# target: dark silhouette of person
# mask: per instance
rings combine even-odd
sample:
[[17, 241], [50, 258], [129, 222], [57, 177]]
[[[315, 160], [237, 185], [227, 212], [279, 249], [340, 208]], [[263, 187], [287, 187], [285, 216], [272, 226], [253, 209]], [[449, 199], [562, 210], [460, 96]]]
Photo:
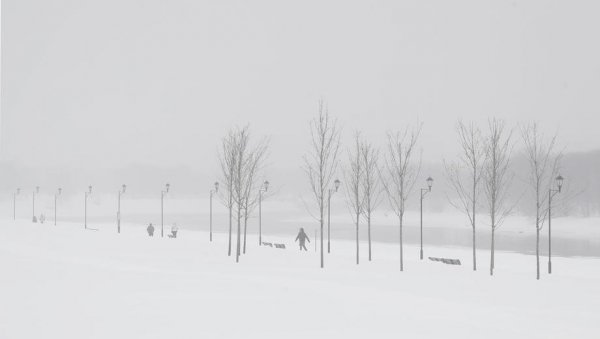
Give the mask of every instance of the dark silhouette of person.
[[147, 228], [147, 231], [150, 237], [153, 237], [154, 230], [155, 230], [153, 225], [151, 224], [153, 223], [150, 223]]
[[307, 251], [307, 249], [305, 245], [305, 241], [311, 242], [310, 241], [310, 240], [302, 227], [300, 230], [295, 240], [296, 241], [300, 242], [299, 243], [300, 250], [305, 249], [303, 250]]

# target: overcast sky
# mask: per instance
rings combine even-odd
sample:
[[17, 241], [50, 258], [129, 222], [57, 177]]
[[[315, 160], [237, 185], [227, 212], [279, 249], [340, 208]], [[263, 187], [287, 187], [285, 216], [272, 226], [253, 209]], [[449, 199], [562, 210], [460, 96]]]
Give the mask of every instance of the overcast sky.
[[317, 112], [317, 99], [326, 98], [331, 112], [343, 123], [346, 139], [358, 128], [378, 143], [385, 131], [399, 129], [420, 119], [425, 125], [421, 141], [425, 160], [440, 160], [456, 152], [454, 125], [459, 118], [481, 122], [494, 115], [515, 124], [538, 119], [549, 132], [560, 129], [561, 141], [572, 151], [600, 148], [600, 43], [600, 1], [485, 1], [479, 0], [333, 1], [65, 0], [2, 0], [2, 158], [11, 163], [28, 165], [117, 167], [135, 164], [145, 164], [213, 169], [216, 164], [215, 152], [220, 138], [230, 126], [249, 123], [256, 135], [269, 135], [272, 141], [271, 161], [274, 167], [297, 166], [309, 143], [308, 122]]

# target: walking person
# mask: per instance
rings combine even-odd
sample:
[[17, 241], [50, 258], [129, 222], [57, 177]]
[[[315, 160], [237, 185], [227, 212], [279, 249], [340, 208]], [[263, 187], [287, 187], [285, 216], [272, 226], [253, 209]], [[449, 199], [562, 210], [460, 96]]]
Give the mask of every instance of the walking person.
[[302, 227], [300, 230], [295, 240], [299, 242], [299, 249], [307, 251], [307, 249], [305, 245], [305, 241], [308, 241], [310, 244], [310, 240]]
[[150, 237], [153, 237], [154, 230], [155, 230], [154, 226], [150, 223], [147, 228], [147, 231]]

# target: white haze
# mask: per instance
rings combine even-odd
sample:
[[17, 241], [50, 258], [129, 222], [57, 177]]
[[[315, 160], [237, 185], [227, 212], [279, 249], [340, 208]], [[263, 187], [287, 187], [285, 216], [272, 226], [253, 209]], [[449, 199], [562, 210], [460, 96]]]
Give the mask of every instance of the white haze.
[[309, 142], [308, 120], [315, 115], [319, 97], [327, 99], [331, 112], [343, 123], [345, 141], [357, 128], [376, 143], [381, 143], [385, 131], [421, 121], [425, 124], [420, 144], [425, 161], [436, 163], [457, 153], [454, 126], [457, 119], [474, 120], [482, 124], [493, 115], [515, 124], [538, 119], [549, 134], [559, 129], [562, 142], [570, 152], [600, 148], [600, 136], [592, 126], [600, 123], [600, 48], [597, 42], [599, 3], [588, 1], [317, 1], [288, 2], [274, 1], [137, 1], [133, 0], [81, 1], [6, 0], [2, 2], [2, 158], [17, 173], [18, 183], [3, 184], [6, 189], [41, 181], [54, 186], [62, 176], [81, 185], [91, 182], [115, 186], [148, 171], [166, 171], [151, 177], [159, 185], [173, 177], [168, 171], [197, 173], [191, 185], [202, 186], [216, 178], [218, 140], [231, 126], [249, 123], [255, 135], [271, 137], [270, 175], [280, 181], [302, 177], [299, 167]]

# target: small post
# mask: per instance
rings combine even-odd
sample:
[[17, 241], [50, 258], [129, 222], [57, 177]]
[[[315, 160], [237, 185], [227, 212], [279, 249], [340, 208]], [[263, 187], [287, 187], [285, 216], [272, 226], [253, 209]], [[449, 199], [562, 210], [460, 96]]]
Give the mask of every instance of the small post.
[[39, 193], [39, 186], [36, 186], [36, 187], [32, 194], [32, 220], [35, 219], [35, 199], [36, 193]]
[[85, 192], [84, 209], [84, 229], [87, 229], [87, 201], [89, 194], [90, 196], [92, 192], [92, 188], [91, 184], [88, 188], [88, 191]]
[[262, 190], [260, 190], [259, 193], [259, 246], [262, 246]]
[[164, 197], [169, 191], [170, 185], [168, 182], [165, 186], [165, 190], [162, 190], [161, 193], [161, 237], [164, 237]]
[[551, 214], [552, 202], [551, 202], [553, 195], [553, 191], [551, 188], [549, 191], [549, 198], [548, 203], [549, 201], [548, 210], [548, 249], [549, 247], [548, 256], [548, 273], [550, 274], [552, 273], [551, 256]]
[[20, 188], [17, 188], [15, 193], [13, 193], [13, 220], [16, 220], [16, 197], [19, 193], [20, 195]]
[[327, 252], [330, 253], [330, 207], [332, 191], [331, 189], [328, 189], [327, 215], [328, 215], [327, 226]]
[[214, 193], [218, 192], [219, 184], [220, 183], [216, 182], [214, 184], [214, 190], [211, 190], [210, 193], [210, 216], [209, 235], [209, 241], [212, 242], [212, 238], [213, 238], [212, 234], [213, 218], [213, 197]]
[[60, 188], [59, 187], [57, 193], [55, 193], [54, 198], [54, 224], [56, 227], [57, 223], [57, 198], [60, 194], [61, 196], [62, 189]]
[[119, 234], [120, 234], [121, 226], [121, 195], [125, 193], [126, 189], [126, 185], [124, 183], [118, 193], [118, 203], [117, 222], [117, 229]]
[[423, 260], [423, 201], [425, 196], [431, 191], [433, 180], [430, 176], [426, 180], [428, 187], [429, 188], [423, 188], [421, 189], [420, 202], [420, 260]]
[[259, 246], [263, 245], [262, 244], [262, 196], [264, 192], [267, 192], [269, 186], [269, 182], [265, 181], [259, 191]]
[[332, 194], [337, 192], [339, 188], [341, 182], [337, 179], [334, 182], [334, 189], [328, 189], [328, 200], [327, 204], [328, 208], [328, 212], [327, 231], [327, 252], [330, 253], [330, 208], [331, 198]]
[[549, 188], [548, 211], [548, 250], [549, 248], [548, 255], [548, 273], [550, 274], [552, 273], [551, 252], [551, 217], [552, 199], [556, 194], [561, 193], [564, 178], [560, 174], [555, 178], [557, 185], [557, 189]]

